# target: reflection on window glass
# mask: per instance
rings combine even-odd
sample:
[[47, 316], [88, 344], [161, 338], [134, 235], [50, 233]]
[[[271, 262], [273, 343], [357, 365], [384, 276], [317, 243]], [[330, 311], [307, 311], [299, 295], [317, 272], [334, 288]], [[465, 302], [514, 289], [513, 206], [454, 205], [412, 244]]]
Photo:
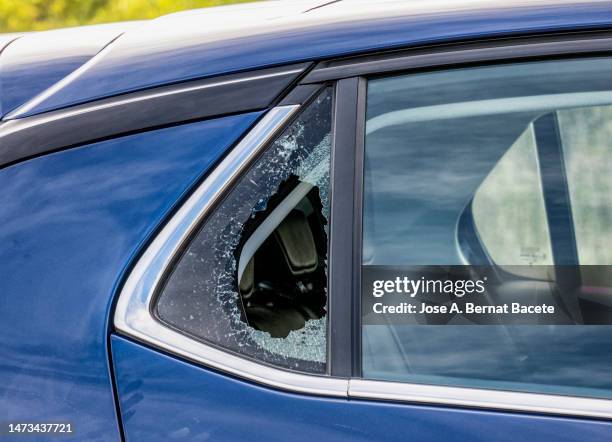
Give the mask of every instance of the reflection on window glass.
[[329, 212], [329, 170], [331, 139], [331, 89], [321, 93], [260, 157], [207, 219], [171, 273], [157, 303], [157, 315], [160, 320], [194, 337], [244, 355], [276, 365], [301, 371], [322, 373], [326, 371], [327, 289], [327, 235]]
[[[366, 140], [364, 206], [364, 259], [366, 264], [407, 265], [459, 265], [463, 263], [457, 244], [456, 229], [459, 217], [474, 196], [478, 188], [506, 151], [536, 116], [527, 112], [514, 115], [483, 116], [476, 119], [467, 117], [419, 122], [408, 122], [379, 129], [368, 134]], [[377, 89], [372, 86], [370, 94], [374, 94]]]
[[[434, 384], [612, 398], [612, 326], [608, 325], [612, 316], [612, 274], [590, 287], [585, 279], [559, 278], [563, 269], [552, 265], [563, 262], [574, 238], [560, 222], [573, 212], [580, 262], [591, 264], [611, 264], [612, 196], [608, 170], [612, 164], [612, 112], [603, 102], [612, 103], [612, 59], [600, 58], [467, 68], [369, 80], [367, 96], [363, 210], [363, 281], [372, 275], [422, 269], [444, 272], [452, 266], [486, 266], [492, 278], [486, 285], [484, 306], [517, 301], [558, 306], [553, 324], [534, 321], [523, 326], [494, 320], [477, 322], [461, 312], [442, 317], [405, 315], [402, 320], [374, 319], [372, 310], [362, 316], [362, 366], [364, 378]], [[571, 203], [557, 198], [567, 186], [561, 149], [565, 149]], [[372, 285], [362, 287], [363, 306], [372, 304]], [[559, 118], [562, 143], [556, 139]], [[445, 303], [435, 298], [429, 305]]]
[[565, 155], [568, 184], [572, 206], [572, 212], [578, 252], [580, 263], [590, 265], [612, 265], [612, 106], [601, 106], [558, 111], [558, 115], [562, 142]]
[[506, 152], [477, 190], [472, 203], [474, 221], [484, 247], [494, 262], [499, 265], [514, 266], [519, 264], [530, 265], [552, 265], [552, 255], [544, 202], [537, 162], [537, 155], [533, 127], [531, 123], [527, 128]]
[[371, 325], [364, 332], [363, 374], [365, 378], [431, 384], [600, 397], [610, 397], [610, 336], [612, 328], [607, 326], [472, 326], [465, 325], [427, 326], [393, 326]]

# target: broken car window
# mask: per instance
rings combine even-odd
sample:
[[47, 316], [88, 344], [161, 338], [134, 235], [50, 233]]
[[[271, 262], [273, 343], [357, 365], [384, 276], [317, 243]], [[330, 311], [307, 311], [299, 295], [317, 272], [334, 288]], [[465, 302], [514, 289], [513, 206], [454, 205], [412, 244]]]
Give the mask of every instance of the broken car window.
[[155, 312], [161, 321], [196, 338], [264, 362], [300, 371], [322, 373], [326, 370], [327, 296], [327, 256], [329, 205], [328, 189], [331, 140], [331, 112], [332, 92], [325, 89], [257, 160], [207, 219], [172, 271], [158, 300]]

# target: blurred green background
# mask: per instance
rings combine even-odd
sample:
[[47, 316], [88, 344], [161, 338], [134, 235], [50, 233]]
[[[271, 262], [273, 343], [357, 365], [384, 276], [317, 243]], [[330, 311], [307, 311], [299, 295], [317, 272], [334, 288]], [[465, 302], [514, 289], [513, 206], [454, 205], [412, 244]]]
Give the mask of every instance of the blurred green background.
[[130, 20], [149, 19], [180, 10], [247, 2], [252, 0], [0, 0], [0, 33], [41, 30], [72, 26]]

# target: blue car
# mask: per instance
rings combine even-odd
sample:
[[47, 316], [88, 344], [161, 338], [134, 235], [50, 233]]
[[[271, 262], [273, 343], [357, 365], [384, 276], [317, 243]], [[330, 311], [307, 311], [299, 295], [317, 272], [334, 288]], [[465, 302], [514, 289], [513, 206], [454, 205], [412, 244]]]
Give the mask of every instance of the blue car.
[[106, 441], [406, 441], [612, 441], [612, 1], [299, 1], [255, 3], [177, 13], [154, 20], [0, 36], [0, 439]]

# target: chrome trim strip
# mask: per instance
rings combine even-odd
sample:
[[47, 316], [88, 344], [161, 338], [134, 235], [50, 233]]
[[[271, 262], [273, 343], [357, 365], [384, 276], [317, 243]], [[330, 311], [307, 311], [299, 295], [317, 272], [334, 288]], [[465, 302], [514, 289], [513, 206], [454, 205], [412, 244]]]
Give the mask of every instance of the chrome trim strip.
[[156, 287], [175, 253], [197, 227], [218, 198], [235, 180], [259, 152], [264, 148], [299, 109], [298, 105], [276, 107], [269, 111], [262, 119], [224, 159], [195, 191], [165, 226], [140, 258], [128, 278], [120, 293], [114, 316], [114, 325], [118, 331], [141, 341], [198, 363], [265, 385], [294, 392], [341, 397], [347, 397], [348, 380], [335, 378], [302, 374], [276, 368], [249, 360], [197, 341], [165, 326], [152, 316], [150, 307]]
[[27, 101], [17, 108], [9, 113], [7, 117], [11, 119], [30, 111], [44, 101], [80, 76], [85, 71], [94, 65], [108, 53], [112, 51], [117, 43], [126, 32], [123, 32], [105, 45], [101, 50], [79, 67], [63, 78]]
[[12, 113], [5, 116], [0, 127], [0, 137], [22, 130], [59, 120], [128, 104], [171, 95], [177, 95], [200, 90], [242, 83], [262, 79], [301, 73], [302, 69], [292, 69], [289, 70], [260, 75], [253, 75], [253, 76], [193, 85], [188, 84], [184, 86], [162, 87], [148, 91], [126, 94], [126, 98], [111, 98], [48, 112], [21, 119], [13, 119]]
[[156, 286], [175, 253], [199, 224], [218, 198], [235, 180], [253, 159], [297, 112], [299, 105], [278, 106], [268, 112], [194, 192], [161, 231], [137, 262], [120, 293], [114, 316], [114, 324], [117, 331], [142, 342], [199, 363], [256, 383], [291, 392], [326, 396], [373, 400], [398, 401], [422, 404], [458, 406], [475, 408], [612, 419], [612, 400], [493, 390], [356, 379], [335, 378], [295, 373], [255, 362], [197, 341], [163, 325], [152, 316], [150, 307]]
[[506, 391], [405, 383], [356, 379], [349, 379], [349, 397], [354, 398], [409, 402], [424, 404], [461, 406], [465, 407], [487, 409], [541, 413], [548, 414], [604, 418], [608, 419], [612, 418], [612, 401], [602, 399]]

